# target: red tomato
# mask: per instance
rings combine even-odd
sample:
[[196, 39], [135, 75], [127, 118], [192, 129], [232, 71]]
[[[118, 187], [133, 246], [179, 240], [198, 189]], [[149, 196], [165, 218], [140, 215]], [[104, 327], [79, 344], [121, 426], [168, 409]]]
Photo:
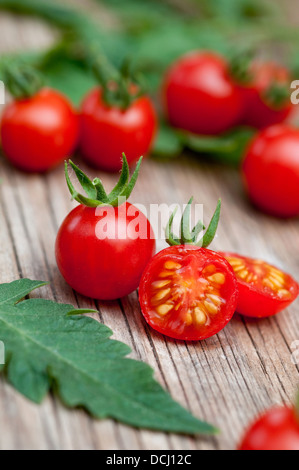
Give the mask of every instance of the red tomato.
[[237, 303], [237, 285], [236, 278], [230, 266], [223, 257], [210, 250], [190, 245], [181, 245], [167, 248], [156, 255], [150, 262], [145, 270], [140, 283], [139, 295], [142, 312], [150, 326], [161, 333], [170, 337], [183, 340], [201, 340], [209, 337], [219, 332], [231, 319], [235, 311]]
[[295, 410], [293, 408], [283, 407], [275, 408], [269, 410], [254, 422], [245, 435], [241, 444], [238, 450], [299, 450], [299, 425]]
[[246, 153], [242, 168], [243, 178], [250, 198], [254, 204], [264, 211], [270, 214], [281, 217], [290, 217], [299, 215], [299, 130], [282, 125], [277, 125], [268, 128], [258, 134], [252, 142]]
[[3, 151], [11, 163], [22, 170], [30, 172], [43, 172], [55, 166], [64, 160], [75, 148], [77, 144], [79, 136], [79, 126], [78, 117], [70, 102], [63, 95], [56, 91], [48, 88], [44, 88], [31, 97], [14, 101], [6, 106], [3, 113], [1, 124], [1, 136]]
[[[138, 287], [140, 279], [145, 267], [155, 252], [155, 240], [151, 226], [145, 215], [127, 201], [119, 207], [105, 207], [92, 208], [81, 205], [72, 210], [65, 219], [58, 232], [56, 243], [56, 260], [61, 273], [69, 285], [81, 294], [96, 299], [109, 300], [122, 297], [132, 292]], [[141, 233], [136, 232], [137, 222]]]
[[245, 257], [232, 253], [219, 253], [225, 257], [232, 267], [237, 278], [239, 294], [237, 312], [246, 316], [261, 318], [273, 315], [288, 307], [296, 298], [299, 292], [299, 287], [296, 281], [292, 277], [285, 273], [261, 260]]
[[115, 106], [109, 106], [105, 104], [102, 98], [102, 93], [100, 88], [96, 88], [87, 95], [82, 104], [81, 111], [81, 151], [87, 162], [96, 167], [108, 171], [118, 171], [121, 167], [121, 155], [125, 152], [129, 164], [134, 163], [140, 156], [148, 153], [156, 131], [156, 115], [151, 100], [146, 96], [138, 97], [125, 111]]
[[199, 134], [217, 134], [227, 130], [237, 123], [241, 112], [241, 102], [239, 92], [229, 77], [228, 66], [223, 58], [211, 52], [192, 52], [178, 59], [167, 72], [164, 83], [165, 108], [170, 124], [176, 127]]
[[[240, 86], [240, 89], [244, 105], [244, 114], [242, 119], [242, 123], [260, 129], [285, 121], [294, 108], [288, 95], [276, 106], [267, 95], [271, 91], [271, 87], [285, 87], [286, 92], [289, 90], [291, 80], [289, 72], [286, 68], [273, 62], [253, 62], [250, 69], [251, 79], [248, 84]], [[274, 88], [271, 92], [275, 93]]]

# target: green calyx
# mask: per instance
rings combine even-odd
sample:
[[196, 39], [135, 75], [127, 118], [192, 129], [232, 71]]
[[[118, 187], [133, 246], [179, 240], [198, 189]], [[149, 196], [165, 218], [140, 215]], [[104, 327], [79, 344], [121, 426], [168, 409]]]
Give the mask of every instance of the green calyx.
[[234, 80], [237, 83], [241, 85], [246, 85], [250, 83], [252, 79], [252, 75], [250, 71], [250, 66], [254, 56], [255, 52], [251, 50], [246, 50], [238, 53], [231, 57], [229, 67], [230, 75]]
[[3, 81], [6, 87], [12, 96], [18, 100], [21, 99], [28, 98], [36, 94], [44, 85], [44, 79], [38, 71], [32, 67], [25, 64], [9, 64], [4, 67], [2, 77]]
[[129, 60], [125, 60], [119, 70], [113, 67], [104, 57], [100, 57], [93, 63], [93, 71], [102, 89], [102, 100], [109, 106], [117, 107], [125, 111], [134, 101], [145, 93], [145, 85], [142, 76], [135, 73], [131, 70], [131, 64]]
[[166, 229], [166, 239], [167, 243], [171, 246], [178, 245], [183, 245], [187, 244], [197, 246], [204, 247], [204, 248], [210, 245], [214, 238], [216, 233], [220, 216], [221, 204], [221, 200], [219, 199], [214, 213], [208, 227], [205, 232], [203, 236], [198, 241], [199, 234], [206, 229], [202, 221], [198, 221], [191, 231], [190, 226], [190, 221], [191, 205], [194, 197], [191, 197], [184, 211], [181, 219], [181, 223], [180, 238], [174, 236], [172, 230], [173, 221], [177, 211], [177, 207], [173, 212], [170, 217]]
[[264, 93], [264, 98], [267, 103], [272, 107], [277, 110], [281, 109], [290, 99], [290, 93], [289, 89], [287, 85], [283, 83], [279, 83], [275, 81], [270, 85], [270, 86]]
[[109, 194], [107, 194], [100, 179], [96, 177], [92, 182], [84, 172], [80, 169], [69, 159], [69, 164], [74, 171], [78, 180], [86, 194], [86, 196], [77, 192], [72, 183], [68, 171], [68, 163], [65, 161], [65, 175], [67, 184], [72, 197], [74, 199], [78, 202], [88, 207], [109, 206], [116, 207], [126, 201], [132, 192], [137, 180], [140, 168], [142, 156], [138, 161], [134, 172], [130, 180], [129, 175], [129, 166], [125, 154], [123, 154], [123, 160], [122, 169], [118, 183], [116, 185]]

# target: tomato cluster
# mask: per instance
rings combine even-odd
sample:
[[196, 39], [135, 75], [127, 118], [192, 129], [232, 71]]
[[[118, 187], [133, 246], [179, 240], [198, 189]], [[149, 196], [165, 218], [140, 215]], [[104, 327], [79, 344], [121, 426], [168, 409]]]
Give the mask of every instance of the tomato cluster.
[[259, 131], [252, 143], [246, 150], [242, 167], [242, 177], [247, 192], [252, 202], [265, 212], [280, 217], [291, 217], [299, 215], [299, 193], [297, 189], [299, 185], [299, 131], [283, 123], [291, 116], [294, 109], [290, 99], [290, 88], [291, 76], [287, 68], [271, 61], [250, 61], [245, 68], [233, 66], [223, 57], [212, 52], [192, 52], [178, 59], [169, 69], [165, 76], [163, 87], [164, 107], [170, 124], [184, 131], [202, 135], [217, 135], [230, 129], [236, 125], [251, 126]]
[[[201, 222], [191, 231], [176, 239], [171, 233], [172, 217], [170, 221], [168, 242], [171, 246], [154, 257], [155, 243], [153, 231], [147, 218], [127, 201], [137, 179], [140, 160], [129, 182], [129, 165], [149, 150], [156, 128], [156, 117], [152, 103], [132, 77], [120, 75], [113, 81], [103, 75], [100, 65], [95, 63], [95, 73], [100, 83], [99, 87], [89, 92], [82, 104], [79, 116], [65, 97], [54, 90], [42, 87], [28, 71], [22, 71], [22, 80], [17, 80], [12, 88], [18, 97], [4, 109], [1, 125], [2, 146], [8, 158], [20, 168], [27, 171], [45, 171], [57, 164], [80, 143], [81, 152], [88, 162], [102, 169], [114, 171], [123, 166], [119, 182], [108, 195], [97, 177], [93, 182], [75, 165], [70, 163], [87, 195], [81, 195], [73, 187], [66, 168], [66, 179], [72, 196], [81, 204], [67, 216], [58, 233], [56, 244], [57, 264], [66, 281], [81, 294], [98, 299], [114, 299], [128, 294], [138, 287], [140, 281], [140, 298], [141, 308], [146, 320], [155, 329], [176, 339], [197, 340], [208, 338], [222, 329], [232, 317], [235, 311], [247, 316], [262, 317], [273, 315], [287, 307], [298, 296], [298, 285], [290, 276], [264, 262], [229, 253], [215, 253], [207, 248], [215, 234], [220, 212], [219, 203], [210, 225], [200, 243], [196, 239], [203, 226]], [[164, 100], [170, 124], [194, 133], [213, 134], [222, 132], [241, 121], [259, 128], [278, 122], [290, 113], [291, 107], [283, 101], [273, 103], [274, 88], [285, 86], [289, 79], [286, 69], [272, 63], [253, 63], [248, 70], [247, 79], [241, 83], [237, 83], [228, 62], [223, 57], [211, 52], [193, 52], [182, 57], [168, 70], [164, 82]], [[251, 199], [270, 213], [290, 216], [299, 212], [298, 187], [298, 159], [291, 154], [299, 143], [298, 132], [277, 124], [261, 131], [249, 148], [243, 164], [243, 175]], [[145, 226], [145, 234], [136, 236], [134, 222], [137, 216], [139, 225]], [[182, 220], [182, 227], [187, 228], [190, 212], [190, 202]], [[98, 229], [102, 222], [106, 229], [105, 237], [99, 236]], [[13, 84], [17, 74], [8, 71], [8, 77]], [[125, 202], [119, 202], [117, 197], [125, 197]], [[120, 154], [125, 151], [125, 155], [121, 164]]]
[[287, 68], [272, 62], [261, 62], [253, 61], [243, 73], [242, 79], [234, 72], [233, 68], [225, 58], [213, 52], [200, 52], [196, 51], [187, 54], [180, 58], [170, 67], [165, 76], [163, 87], [164, 105], [169, 121], [173, 126], [198, 134], [218, 134], [227, 130], [236, 125], [247, 125], [260, 129], [283, 122], [291, 113], [293, 109], [288, 93], [291, 78]]
[[[214, 238], [219, 220], [221, 203], [219, 202], [207, 230], [198, 242], [198, 237], [204, 226], [200, 220], [191, 232], [189, 225], [192, 198], [188, 203], [182, 217], [180, 237], [175, 237], [172, 232], [174, 213], [170, 217], [166, 232], [169, 247], [154, 256], [155, 248], [155, 237], [149, 221], [138, 209], [125, 200], [129, 197], [137, 179], [141, 158], [130, 181], [128, 161], [124, 155], [121, 177], [115, 188], [108, 195], [98, 177], [92, 182], [72, 161], [70, 164], [87, 195], [78, 194], [71, 181], [66, 163], [66, 180], [73, 198], [81, 204], [66, 217], [59, 230], [56, 241], [56, 254], [57, 264], [65, 280], [78, 292], [89, 297], [104, 300], [112, 300], [129, 294], [139, 286], [139, 298], [142, 312], [149, 325], [159, 332], [176, 339], [197, 341], [211, 337], [225, 327], [236, 311], [244, 315], [260, 318], [273, 315], [285, 308], [297, 297], [299, 290], [298, 284], [289, 275], [262, 261], [228, 253], [217, 253], [207, 248]], [[136, 232], [137, 227], [143, 227], [142, 232]]]
[[44, 172], [55, 167], [79, 147], [83, 157], [91, 165], [106, 171], [117, 171], [121, 169], [121, 154], [125, 151], [129, 164], [136, 162], [140, 156], [148, 153], [156, 133], [157, 121], [155, 109], [150, 99], [139, 86], [129, 79], [127, 83], [123, 84], [123, 77], [119, 75], [119, 82], [112, 82], [108, 79], [103, 81], [84, 98], [80, 110], [76, 111], [65, 96], [53, 89], [45, 87], [34, 70], [20, 67], [16, 70], [8, 68], [5, 72], [5, 82], [15, 99], [5, 107], [1, 120], [0, 134], [4, 153], [10, 162], [18, 168], [27, 172]]
[[[58, 268], [68, 284], [80, 294], [96, 299], [113, 300], [129, 294], [139, 287], [139, 299], [142, 313], [147, 323], [159, 333], [179, 340], [194, 341], [207, 339], [221, 331], [232, 318], [235, 312], [248, 317], [262, 318], [274, 315], [289, 306], [299, 294], [299, 285], [290, 275], [263, 261], [234, 253], [216, 252], [208, 248], [215, 235], [220, 215], [220, 202], [202, 239], [197, 239], [205, 228], [200, 220], [191, 231], [189, 224], [191, 199], [182, 217], [180, 237], [172, 234], [173, 213], [166, 229], [167, 240], [170, 246], [155, 255], [155, 236], [149, 220], [139, 209], [127, 201], [137, 180], [141, 157], [130, 180], [128, 166], [150, 150], [157, 127], [156, 114], [151, 100], [133, 80], [120, 77], [119, 81], [101, 80], [100, 86], [90, 91], [83, 101], [79, 114], [63, 95], [49, 88], [26, 86], [14, 88], [18, 97], [5, 108], [1, 122], [1, 137], [4, 153], [13, 164], [24, 171], [44, 172], [58, 164], [79, 146], [85, 161], [107, 172], [122, 169], [119, 181], [108, 195], [99, 178], [91, 181], [73, 162], [69, 162], [85, 192], [81, 194], [74, 188], [65, 163], [66, 181], [72, 196], [80, 204], [68, 214], [58, 231], [55, 250]], [[253, 126], [260, 131], [248, 148], [242, 166], [242, 176], [251, 200], [266, 212], [282, 217], [299, 215], [299, 131], [282, 124], [292, 112], [292, 107], [281, 91], [288, 85], [290, 78], [288, 71], [277, 64], [252, 62], [245, 80], [238, 82], [226, 60], [213, 52], [193, 52], [182, 57], [169, 68], [163, 84], [164, 107], [170, 124], [189, 133], [212, 135], [224, 132], [238, 124]], [[284, 408], [269, 412], [253, 425], [244, 439], [240, 449], [299, 449], [299, 426], [293, 409]], [[26, 73], [20, 83], [26, 84]], [[141, 234], [136, 228], [144, 227]]]

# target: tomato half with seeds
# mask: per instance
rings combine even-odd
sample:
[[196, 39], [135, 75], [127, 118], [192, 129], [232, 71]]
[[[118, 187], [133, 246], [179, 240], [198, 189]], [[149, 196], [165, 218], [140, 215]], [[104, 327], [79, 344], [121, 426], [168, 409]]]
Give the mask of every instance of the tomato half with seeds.
[[142, 312], [147, 322], [153, 328], [164, 335], [181, 340], [202, 340], [214, 335], [224, 328], [234, 314], [237, 304], [237, 281], [231, 266], [222, 256], [210, 250], [191, 245], [180, 245], [166, 248], [155, 256], [150, 262], [145, 270], [140, 284], [139, 295]]
[[243, 315], [251, 317], [262, 318], [274, 315], [286, 308], [295, 300], [299, 292], [299, 288], [298, 284], [292, 277], [273, 266], [259, 259], [254, 259], [242, 256], [232, 253], [220, 253], [225, 257], [232, 267], [237, 278], [238, 284], [239, 296], [237, 312]]

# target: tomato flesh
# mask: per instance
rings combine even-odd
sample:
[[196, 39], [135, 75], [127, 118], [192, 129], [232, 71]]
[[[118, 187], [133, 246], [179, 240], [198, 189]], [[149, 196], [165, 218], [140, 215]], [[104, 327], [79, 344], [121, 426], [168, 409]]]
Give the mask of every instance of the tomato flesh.
[[281, 407], [279, 408], [274, 408], [269, 410], [252, 424], [246, 433], [238, 450], [299, 450], [299, 424], [296, 418], [296, 413], [293, 408], [285, 407]]
[[173, 338], [187, 340], [201, 340], [209, 337], [219, 332], [231, 319], [237, 304], [237, 285], [235, 276], [231, 268], [224, 258], [209, 250], [192, 246], [184, 245], [167, 248], [154, 257], [147, 267], [141, 280], [139, 294], [142, 312], [147, 322], [157, 331]]
[[239, 296], [237, 312], [246, 316], [260, 318], [271, 316], [279, 312], [287, 307], [295, 300], [298, 295], [298, 284], [292, 277], [273, 266], [261, 260], [245, 257], [232, 253], [220, 253], [225, 257], [232, 267], [237, 278], [238, 284]]

